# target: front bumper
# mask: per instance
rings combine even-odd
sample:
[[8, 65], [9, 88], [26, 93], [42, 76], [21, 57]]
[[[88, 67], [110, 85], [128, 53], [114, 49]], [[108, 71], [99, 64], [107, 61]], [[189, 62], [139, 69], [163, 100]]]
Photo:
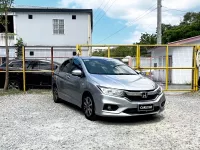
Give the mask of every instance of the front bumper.
[[[126, 98], [122, 98], [114, 97], [103, 95], [93, 95], [94, 100], [95, 104], [95, 113], [100, 116], [117, 117], [136, 116], [145, 115], [158, 114], [162, 112], [165, 108], [165, 105], [164, 106], [163, 103], [165, 104], [165, 101], [166, 101], [164, 93], [160, 94], [162, 95], [157, 96], [157, 98], [153, 100], [135, 101], [130, 101]], [[138, 111], [138, 106], [141, 105], [153, 105], [154, 107], [154, 109], [150, 111]], [[104, 109], [105, 105], [111, 105], [118, 106], [118, 109], [113, 111], [109, 111]]]

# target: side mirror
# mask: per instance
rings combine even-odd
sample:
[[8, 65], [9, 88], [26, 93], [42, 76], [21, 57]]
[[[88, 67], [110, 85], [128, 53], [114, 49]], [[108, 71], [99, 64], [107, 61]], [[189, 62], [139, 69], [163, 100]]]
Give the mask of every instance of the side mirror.
[[82, 75], [82, 71], [77, 69], [76, 69], [72, 71], [72, 75], [75, 76], [81, 76]]

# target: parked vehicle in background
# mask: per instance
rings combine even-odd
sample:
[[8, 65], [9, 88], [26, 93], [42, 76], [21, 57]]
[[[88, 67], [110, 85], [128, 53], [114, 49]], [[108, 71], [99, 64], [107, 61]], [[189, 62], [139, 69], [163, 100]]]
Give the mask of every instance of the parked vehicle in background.
[[125, 117], [126, 116], [149, 115], [157, 114], [163, 111], [165, 107], [165, 103], [166, 99], [161, 87], [148, 78], [138, 73], [134, 70], [122, 62], [118, 60], [110, 58], [92, 57], [75, 57], [68, 59], [55, 70], [53, 78], [52, 87], [54, 102], [60, 102], [60, 99], [67, 101], [76, 105], [82, 108], [86, 118], [90, 120], [95, 120], [97, 115], [100, 116]]
[[[26, 87], [29, 88], [43, 88], [41, 87], [47, 88], [51, 88], [52, 77], [52, 73], [50, 72], [44, 72], [47, 71], [51, 71], [52, 69], [51, 61], [46, 60], [28, 59], [26, 60], [25, 61], [25, 67], [26, 71], [30, 71], [31, 72], [26, 72]], [[14, 59], [16, 60], [11, 60], [9, 63], [9, 71], [20, 71], [18, 72], [10, 72], [9, 75], [9, 89], [18, 89], [22, 90], [23, 88], [23, 61], [19, 59]], [[2, 88], [4, 87], [5, 79], [5, 72], [0, 72], [0, 88]], [[5, 71], [6, 69], [6, 65], [5, 63], [0, 66], [0, 71]], [[57, 69], [57, 68], [60, 64], [56, 62], [53, 63], [54, 67], [54, 70]]]

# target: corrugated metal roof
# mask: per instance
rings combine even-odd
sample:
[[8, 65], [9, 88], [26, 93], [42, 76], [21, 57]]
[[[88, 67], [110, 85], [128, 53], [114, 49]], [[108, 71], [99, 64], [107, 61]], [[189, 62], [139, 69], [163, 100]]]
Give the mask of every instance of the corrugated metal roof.
[[200, 35], [198, 36], [197, 36], [189, 38], [176, 41], [168, 43], [170, 45], [177, 44], [181, 45], [179, 44], [186, 44], [192, 42], [194, 42], [200, 40]]

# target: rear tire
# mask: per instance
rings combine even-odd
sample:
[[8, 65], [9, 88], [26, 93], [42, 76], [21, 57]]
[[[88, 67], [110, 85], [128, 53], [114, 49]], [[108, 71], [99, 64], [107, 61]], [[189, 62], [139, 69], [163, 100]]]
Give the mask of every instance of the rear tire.
[[53, 89], [53, 99], [55, 103], [60, 103], [60, 99], [58, 95], [58, 90], [56, 86], [54, 86]]
[[97, 118], [96, 114], [95, 113], [95, 105], [93, 99], [91, 95], [88, 94], [84, 96], [83, 99], [82, 107], [84, 114], [86, 118], [87, 119], [91, 121], [95, 121]]
[[21, 90], [22, 86], [21, 88], [20, 82], [19, 82], [15, 80], [10, 80], [8, 84], [8, 89], [19, 90]]

